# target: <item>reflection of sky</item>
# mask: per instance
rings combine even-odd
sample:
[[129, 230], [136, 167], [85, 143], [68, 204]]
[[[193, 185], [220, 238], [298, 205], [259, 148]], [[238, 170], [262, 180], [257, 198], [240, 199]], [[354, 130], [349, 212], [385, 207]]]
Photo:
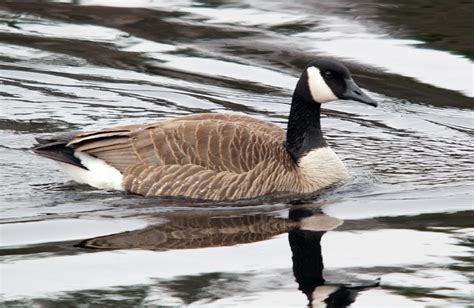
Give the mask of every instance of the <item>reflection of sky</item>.
[[[367, 26], [356, 20], [337, 16], [317, 15], [300, 12], [278, 12], [249, 7], [222, 7], [218, 9], [190, 5], [189, 1], [171, 3], [167, 1], [139, 1], [134, 3], [109, 1], [83, 1], [79, 3], [86, 5], [96, 4], [100, 5], [146, 7], [175, 10], [190, 14], [185, 19], [196, 19], [215, 24], [229, 24], [250, 27], [264, 28], [283, 25], [315, 24], [313, 28], [290, 36], [299, 40], [291, 42], [300, 49], [308, 51], [314, 50], [333, 56], [349, 59], [367, 65], [379, 68], [391, 73], [414, 78], [424, 83], [460, 92], [467, 96], [474, 97], [474, 63], [467, 58], [444, 51], [424, 48], [422, 41], [399, 39], [392, 38], [375, 25]], [[24, 18], [17, 26], [32, 35], [36, 35], [82, 39], [85, 28], [88, 40], [110, 42], [122, 46], [126, 51], [155, 53], [168, 52], [175, 48], [171, 45], [130, 37], [123, 32], [115, 29], [90, 25], [79, 25], [60, 23], [51, 24], [47, 21], [37, 18]], [[227, 73], [240, 71], [246, 67], [236, 65], [236, 68], [228, 67], [229, 63], [219, 68], [223, 76]], [[278, 86], [292, 87], [293, 82], [288, 82], [287, 78], [276, 78]], [[6, 25], [0, 25], [1, 32], [16, 32], [21, 31]], [[269, 76], [254, 76], [263, 83]], [[242, 73], [248, 78], [252, 78], [252, 74]], [[163, 54], [158, 57], [163, 61]], [[209, 68], [218, 69], [214, 65]], [[274, 75], [270, 80], [275, 81]]]
[[[333, 16], [308, 14], [300, 10], [297, 12], [290, 9], [285, 12], [277, 12], [277, 5], [268, 10], [250, 7], [252, 3], [247, 6], [211, 8], [194, 4], [190, 1], [135, 1], [131, 3], [127, 1], [91, 0], [79, 2], [83, 5], [97, 5], [158, 8], [162, 10], [173, 10], [192, 14], [191, 18], [202, 16], [207, 23], [222, 24], [230, 24], [244, 26], [268, 27], [289, 24], [319, 24], [312, 29], [294, 36], [307, 40], [297, 42], [304, 44], [309, 52], [312, 49], [332, 55], [357, 61], [363, 64], [377, 67], [392, 73], [414, 78], [422, 82], [443, 88], [461, 92], [466, 95], [474, 98], [474, 64], [467, 58], [444, 51], [422, 48], [423, 41], [397, 39], [391, 38], [379, 28], [372, 30], [375, 25], [368, 27], [357, 20]], [[74, 26], [68, 25], [68, 34], [76, 33]], [[109, 29], [108, 33], [116, 36], [119, 31]], [[78, 27], [78, 34], [82, 34], [83, 25]], [[48, 26], [36, 25], [42, 29], [43, 33]], [[103, 29], [95, 32], [105, 33]], [[96, 26], [87, 26], [93, 28]]]
[[394, 191], [393, 185], [388, 185], [384, 187], [378, 187], [377, 192], [373, 194], [365, 194], [358, 196], [353, 196], [324, 207], [324, 212], [329, 215], [342, 219], [365, 219], [375, 217], [383, 217], [414, 216], [426, 213], [441, 213], [473, 210], [473, 193], [472, 186], [466, 185], [462, 185], [442, 187], [432, 187], [424, 189], [413, 190], [412, 187], [406, 187], [404, 192], [403, 185], [398, 186]]
[[[389, 38], [387, 34], [375, 33], [357, 21], [339, 17], [316, 16], [319, 25], [308, 31], [299, 33], [295, 37], [307, 39], [302, 42], [309, 50], [314, 49], [335, 56], [354, 60], [363, 64], [378, 67], [392, 73], [414, 78], [424, 83], [431, 84], [437, 87], [458, 91], [468, 96], [474, 97], [473, 73], [474, 65], [469, 59], [443, 51], [421, 48], [423, 41], [407, 40]], [[205, 16], [211, 23], [229, 23], [243, 25], [252, 25], [271, 26], [288, 23], [296, 23], [302, 20], [311, 21], [315, 16], [305, 18], [304, 13], [299, 14], [297, 19], [289, 14], [251, 9], [239, 8], [238, 13], [232, 8], [219, 10], [204, 8], [187, 8], [183, 11]], [[249, 14], [243, 13], [249, 10]]]
[[[105, 220], [71, 219], [57, 219], [55, 220], [49, 220], [8, 224], [0, 224], [0, 233], [1, 235], [0, 246], [15, 246], [28, 245], [40, 243], [64, 241], [73, 240], [104, 235], [142, 228], [146, 226], [147, 222], [136, 220]], [[61, 233], [56, 231], [61, 229]]]
[[474, 64], [466, 58], [461, 56], [452, 54], [448, 52], [416, 47], [423, 42], [408, 40], [387, 39], [374, 37], [372, 38], [349, 38], [322, 40], [322, 41], [315, 40], [314, 46], [317, 50], [345, 58], [352, 59], [364, 64], [382, 68], [388, 72], [414, 78], [424, 83], [430, 84], [440, 88], [444, 88], [461, 92], [467, 96], [474, 97], [474, 89], [473, 80]]

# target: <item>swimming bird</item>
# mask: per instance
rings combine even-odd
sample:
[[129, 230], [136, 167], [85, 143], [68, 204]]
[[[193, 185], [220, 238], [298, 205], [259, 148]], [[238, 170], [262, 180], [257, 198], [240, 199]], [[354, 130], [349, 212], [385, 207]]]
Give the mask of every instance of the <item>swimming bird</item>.
[[183, 116], [154, 123], [114, 127], [96, 131], [67, 133], [44, 139], [37, 137], [37, 143], [32, 149], [36, 154], [55, 160], [74, 181], [107, 190], [119, 190], [146, 196], [160, 196], [181, 197], [201, 200], [226, 201], [249, 199], [279, 193], [301, 194], [314, 193], [343, 180], [348, 177], [348, 171], [336, 154], [328, 146], [321, 131], [320, 118], [321, 104], [337, 100], [350, 100], [376, 106], [376, 102], [366, 95], [353, 80], [349, 71], [342, 63], [329, 59], [317, 59], [307, 64], [294, 90], [286, 131], [272, 123], [244, 115], [220, 113], [202, 113]]

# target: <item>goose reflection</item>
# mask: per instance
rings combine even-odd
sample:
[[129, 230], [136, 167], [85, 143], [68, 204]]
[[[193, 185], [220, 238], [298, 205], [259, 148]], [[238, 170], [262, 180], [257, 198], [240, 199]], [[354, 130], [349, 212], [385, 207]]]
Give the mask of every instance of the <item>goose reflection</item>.
[[137, 248], [151, 250], [165, 250], [188, 249], [229, 246], [262, 241], [287, 232], [289, 236], [289, 244], [292, 252], [293, 272], [300, 290], [307, 296], [309, 302], [308, 306], [317, 307], [346, 307], [354, 301], [359, 291], [370, 287], [376, 287], [378, 283], [367, 285], [353, 286], [341, 284], [327, 284], [323, 276], [323, 261], [321, 247], [321, 239], [326, 232], [335, 228], [342, 224], [341, 220], [304, 207], [295, 207], [290, 209], [288, 218], [277, 217], [267, 213], [256, 213], [244, 215], [240, 213], [224, 213], [214, 216], [208, 213], [200, 214], [195, 212], [166, 214], [164, 223], [150, 226], [140, 230], [124, 232], [85, 240], [78, 244], [79, 247], [94, 249], [130, 249]]
[[343, 222], [337, 219], [321, 214], [315, 214], [311, 211], [306, 209], [301, 209], [296, 211], [290, 211], [289, 216], [289, 220], [301, 222], [300, 228], [289, 230], [289, 243], [292, 251], [293, 271], [295, 277], [301, 291], [307, 296], [309, 302], [308, 307], [346, 307], [353, 303], [359, 291], [373, 287], [377, 287], [380, 283], [377, 281], [369, 284], [361, 285], [327, 284], [323, 276], [324, 265], [322, 256], [321, 243], [322, 236], [328, 231], [335, 228]]

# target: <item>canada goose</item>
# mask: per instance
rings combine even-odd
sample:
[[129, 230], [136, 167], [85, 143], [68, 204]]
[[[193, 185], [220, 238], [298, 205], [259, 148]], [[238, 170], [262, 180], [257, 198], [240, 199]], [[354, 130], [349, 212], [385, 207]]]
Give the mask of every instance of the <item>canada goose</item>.
[[320, 104], [340, 99], [358, 101], [376, 107], [377, 103], [363, 93], [353, 80], [348, 69], [342, 64], [334, 60], [320, 59], [307, 64], [294, 90], [288, 123], [287, 131], [269, 122], [242, 115], [211, 113], [195, 114], [149, 124], [123, 126], [88, 132], [64, 134], [47, 139], [37, 139], [38, 143], [32, 148], [35, 153], [59, 162], [64, 170], [77, 182], [85, 183], [97, 188], [119, 190], [147, 196], [171, 196], [214, 201], [248, 199], [278, 193], [302, 194], [316, 192], [348, 177], [346, 168], [337, 156], [327, 145], [323, 137], [320, 125]]

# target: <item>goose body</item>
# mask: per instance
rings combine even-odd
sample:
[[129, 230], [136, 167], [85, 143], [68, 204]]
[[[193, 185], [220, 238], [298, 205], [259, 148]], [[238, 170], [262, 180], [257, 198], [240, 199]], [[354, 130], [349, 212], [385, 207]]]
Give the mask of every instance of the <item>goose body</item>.
[[[63, 168], [75, 181], [103, 189], [120, 190], [147, 196], [171, 196], [214, 201], [248, 199], [275, 193], [291, 193], [300, 194], [316, 192], [346, 178], [348, 173], [342, 162], [323, 140], [320, 125], [320, 106], [323, 102], [342, 98], [320, 72], [328, 67], [335, 76], [339, 72], [349, 83], [352, 79], [347, 69], [338, 62], [325, 60], [308, 65], [299, 81], [294, 93], [287, 131], [269, 122], [242, 115], [218, 113], [206, 113], [184, 116], [151, 124], [122, 126], [92, 132], [74, 133], [39, 140], [33, 151], [42, 156], [58, 161]], [[363, 98], [349, 97], [373, 105], [375, 103], [363, 94]], [[361, 92], [352, 81], [351, 91]]]

